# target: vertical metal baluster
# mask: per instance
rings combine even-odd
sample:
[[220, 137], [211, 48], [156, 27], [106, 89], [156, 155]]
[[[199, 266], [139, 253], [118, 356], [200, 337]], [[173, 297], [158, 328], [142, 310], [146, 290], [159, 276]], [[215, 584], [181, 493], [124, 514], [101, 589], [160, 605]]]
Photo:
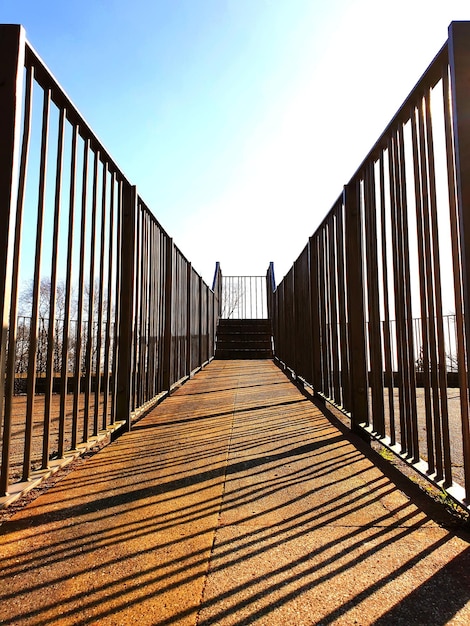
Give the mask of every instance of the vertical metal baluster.
[[242, 281], [243, 287], [243, 313], [241, 317], [245, 320], [248, 316], [247, 309], [247, 281], [246, 277], [238, 277], [238, 282]]
[[186, 282], [185, 261], [181, 253], [178, 254], [178, 272], [179, 294], [179, 299], [178, 336], [179, 355], [178, 362], [178, 379], [185, 377], [185, 364], [186, 356], [185, 345], [186, 315], [186, 300], [185, 296], [186, 288]]
[[323, 227], [319, 233], [318, 241], [319, 245], [319, 305], [320, 317], [321, 339], [322, 369], [322, 378], [321, 391], [326, 397], [330, 397], [328, 369], [328, 334], [327, 315], [326, 292], [325, 248], [325, 231]]
[[375, 169], [373, 161], [368, 165], [365, 175], [364, 184], [365, 190], [364, 215], [366, 254], [367, 296], [369, 325], [369, 342], [371, 373], [372, 401], [371, 406], [374, 431], [384, 437], [385, 432], [384, 397], [383, 374], [383, 360], [380, 327], [380, 315], [378, 270], [379, 264], [377, 246], [378, 235], [377, 230]]
[[[469, 379], [468, 365], [470, 361], [470, 214], [469, 210], [470, 202], [470, 156], [469, 152], [470, 122], [468, 111], [468, 104], [470, 100], [470, 88], [468, 79], [470, 66], [469, 33], [469, 24], [464, 22], [454, 22], [450, 25], [448, 43], [450, 75], [452, 91], [452, 120], [454, 135], [455, 180], [456, 188], [457, 212], [459, 223], [458, 236], [459, 234], [460, 269], [462, 277], [462, 292], [463, 316], [465, 335], [464, 359], [467, 365], [465, 391], [468, 395]], [[466, 461], [466, 497], [470, 499], [470, 443], [468, 417], [468, 413], [462, 410], [462, 429], [464, 440], [464, 449]]]
[[419, 448], [416, 395], [416, 387], [414, 365], [414, 351], [412, 325], [412, 314], [410, 280], [409, 241], [406, 176], [405, 154], [404, 143], [403, 125], [400, 124], [398, 130], [400, 192], [401, 223], [402, 227], [401, 250], [403, 267], [406, 341], [405, 365], [406, 369], [407, 390], [409, 414], [408, 424], [410, 440], [412, 447], [413, 462], [417, 462], [419, 458]]
[[164, 375], [164, 390], [169, 391], [173, 382], [171, 378], [172, 352], [172, 304], [173, 282], [173, 240], [166, 236], [166, 244], [165, 248], [166, 252], [165, 266], [166, 272], [164, 284], [165, 300], [165, 316], [164, 339], [164, 357], [163, 361]]
[[114, 267], [114, 230], [115, 196], [115, 174], [113, 171], [110, 178], [109, 215], [108, 238], [108, 270], [106, 294], [107, 296], [107, 312], [106, 316], [103, 375], [104, 376], [103, 399], [102, 422], [101, 426], [104, 431], [107, 427], [108, 423], [110, 384], [110, 363], [111, 347], [112, 325], [112, 312], [114, 304], [113, 295], [112, 282]]
[[[0, 497], [6, 494], [8, 489], [13, 403], [17, 330], [18, 291], [19, 269], [25, 192], [28, 164], [31, 128], [33, 83], [34, 79], [34, 67], [27, 67], [26, 72], [23, 124], [23, 133], [20, 162], [18, 189], [16, 204], [16, 218], [12, 262], [9, 325], [7, 359], [6, 368], [4, 405], [1, 392], [0, 396], [0, 429], [2, 421], [1, 416], [2, 410], [4, 406], [1, 466], [0, 477]], [[13, 205], [9, 209], [13, 211]]]
[[395, 315], [395, 326], [397, 361], [399, 393], [399, 412], [400, 434], [401, 454], [409, 453], [410, 443], [407, 436], [406, 419], [407, 412], [406, 401], [406, 381], [404, 369], [405, 352], [404, 347], [405, 342], [403, 292], [402, 267], [402, 262], [399, 248], [400, 242], [399, 195], [399, 185], [398, 162], [397, 135], [396, 130], [390, 140], [389, 149], [391, 212], [391, 230], [392, 236], [393, 270]]
[[311, 286], [310, 275], [310, 246], [307, 242], [304, 255], [304, 273], [303, 277], [304, 285], [304, 295], [305, 299], [304, 304], [306, 311], [305, 323], [308, 340], [303, 346], [304, 358], [304, 376], [306, 381], [312, 382], [312, 344], [313, 340], [312, 331], [312, 302], [310, 290]]
[[151, 355], [152, 377], [152, 392], [154, 396], [158, 394], [157, 372], [158, 374], [157, 361], [157, 347], [160, 309], [158, 303], [158, 291], [159, 287], [158, 278], [158, 236], [158, 229], [156, 224], [152, 221], [152, 246], [151, 250], [152, 268], [152, 291], [151, 295], [152, 333], [152, 348]]
[[243, 319], [244, 315], [245, 301], [246, 295], [245, 291], [246, 287], [240, 277], [236, 276], [237, 277], [233, 277], [234, 291], [235, 293], [239, 293], [238, 300], [238, 309], [234, 317], [235, 318]]
[[[101, 364], [103, 341], [103, 318], [104, 296], [105, 247], [106, 229], [107, 203], [107, 189], [108, 167], [106, 161], [102, 165], [101, 211], [100, 232], [99, 280], [98, 295], [98, 300], [96, 344], [95, 386], [95, 390], [93, 422], [93, 435], [96, 436], [100, 428], [100, 422], [99, 417], [101, 401], [101, 385], [102, 371]], [[101, 407], [102, 417], [103, 422], [103, 417], [104, 407]]]
[[191, 375], [191, 307], [191, 278], [192, 266], [189, 261], [186, 266], [186, 336], [186, 375], [189, 376]]
[[399, 163], [400, 168], [401, 209], [402, 215], [401, 219], [403, 226], [403, 263], [405, 283], [406, 324], [407, 340], [407, 349], [406, 360], [410, 414], [411, 438], [413, 446], [413, 463], [419, 462], [418, 415], [417, 411], [416, 394], [416, 382], [414, 362], [413, 321], [411, 302], [411, 292], [409, 242], [408, 211], [407, 201], [406, 178], [405, 149], [405, 144], [402, 123], [398, 129], [400, 157]]
[[34, 413], [37, 361], [37, 340], [39, 321], [39, 306], [41, 275], [41, 263], [43, 228], [45, 205], [45, 200], [49, 127], [49, 115], [51, 96], [51, 89], [45, 89], [44, 93], [40, 163], [38, 197], [38, 204], [35, 257], [33, 288], [32, 313], [29, 344], [27, 390], [27, 398], [23, 468], [23, 481], [28, 480], [31, 467], [32, 441]]
[[341, 198], [336, 207], [336, 242], [338, 274], [338, 291], [340, 331], [341, 371], [341, 405], [347, 410], [349, 410], [350, 404], [350, 377], [349, 370], [347, 325], [346, 302], [345, 266], [344, 255], [344, 234], [343, 203]]
[[324, 225], [324, 240], [325, 250], [324, 261], [325, 283], [325, 302], [327, 326], [326, 341], [326, 370], [328, 378], [328, 397], [334, 399], [333, 364], [333, 304], [330, 298], [332, 277], [333, 270], [329, 264], [331, 244], [331, 224], [327, 218]]
[[148, 294], [147, 299], [147, 312], [146, 331], [148, 340], [146, 348], [147, 360], [146, 385], [148, 398], [153, 398], [155, 394], [153, 390], [153, 365], [154, 361], [152, 353], [153, 331], [154, 314], [153, 301], [153, 219], [149, 220], [147, 239], [148, 238], [147, 262], [148, 266], [147, 271]]
[[95, 151], [94, 156], [93, 183], [91, 217], [90, 250], [88, 287], [89, 291], [88, 296], [88, 316], [85, 359], [85, 399], [82, 441], [87, 442], [89, 435], [90, 402], [91, 398], [92, 384], [94, 335], [95, 291], [95, 267], [96, 245], [96, 230], [97, 208], [99, 155], [99, 151]]
[[160, 341], [160, 332], [162, 308], [160, 302], [160, 295], [161, 291], [160, 280], [160, 267], [159, 263], [160, 253], [160, 234], [158, 225], [154, 223], [154, 240], [153, 244], [154, 248], [153, 252], [154, 258], [154, 305], [153, 309], [155, 318], [154, 324], [155, 332], [155, 345], [154, 349], [155, 359], [155, 363], [154, 367], [155, 371], [155, 394], [159, 393], [160, 389], [158, 376], [160, 371], [159, 367]]
[[301, 374], [301, 353], [299, 350], [299, 342], [298, 338], [299, 330], [299, 319], [300, 315], [299, 306], [299, 291], [298, 287], [299, 273], [299, 263], [298, 258], [294, 261], [292, 268], [292, 293], [293, 321], [293, 339], [292, 344], [294, 349], [293, 352], [293, 357], [292, 366], [297, 376]]
[[347, 283], [348, 328], [350, 355], [351, 390], [351, 426], [352, 430], [362, 434], [358, 426], [362, 423], [368, 423], [369, 412], [368, 407], [368, 379], [366, 363], [365, 316], [364, 303], [363, 250], [359, 190], [359, 184], [357, 180], [344, 187], [345, 220], [346, 260], [347, 273], [346, 277]]
[[[436, 344], [436, 322], [435, 317], [436, 313], [433, 289], [434, 276], [433, 255], [431, 237], [430, 208], [430, 191], [428, 183], [429, 167], [426, 148], [426, 125], [424, 108], [425, 102], [423, 96], [418, 111], [418, 127], [420, 148], [419, 153], [421, 166], [422, 204], [423, 217], [422, 224], [422, 231], [424, 243], [424, 252], [425, 268], [423, 277], [426, 282], [426, 305], [427, 315], [423, 315], [423, 341], [430, 349], [423, 348], [424, 368], [430, 367], [430, 383], [432, 395], [432, 416], [434, 428], [435, 462], [437, 475], [441, 481], [443, 474], [443, 461], [442, 438], [440, 419], [440, 409], [438, 375], [438, 358]], [[429, 353], [429, 363], [424, 359]]]
[[[254, 276], [250, 278], [250, 309], [248, 317], [251, 318], [257, 319], [262, 316], [260, 314], [261, 308], [261, 301], [257, 299], [260, 298], [260, 294], [258, 286], [259, 277]], [[254, 294], [254, 301], [253, 298], [253, 292]]]
[[338, 305], [337, 298], [338, 294], [337, 289], [337, 271], [336, 244], [337, 238], [335, 224], [335, 216], [333, 211], [329, 216], [328, 223], [329, 257], [328, 264], [330, 273], [329, 290], [329, 297], [331, 312], [331, 349], [332, 371], [332, 388], [334, 401], [339, 405], [341, 402], [340, 377], [338, 330]]
[[[436, 457], [434, 445], [433, 406], [431, 402], [431, 396], [433, 388], [431, 376], [430, 353], [432, 340], [430, 332], [430, 322], [434, 321], [434, 316], [431, 299], [431, 312], [429, 308], [429, 283], [432, 279], [431, 275], [428, 237], [429, 227], [427, 216], [428, 203], [427, 190], [427, 173], [424, 148], [423, 123], [422, 112], [414, 110], [412, 116], [412, 133], [415, 179], [415, 186], [417, 217], [420, 282], [421, 316], [421, 353], [424, 385], [426, 432], [428, 464], [430, 472], [434, 472], [436, 468]], [[416, 114], [418, 115], [419, 127], [416, 126]]]
[[141, 268], [142, 231], [143, 213], [143, 208], [139, 198], [137, 198], [136, 233], [135, 246], [136, 244], [135, 257], [135, 265], [134, 269], [135, 273], [135, 303], [132, 312], [132, 339], [131, 382], [131, 412], [135, 411], [137, 404], [138, 376], [139, 376], [138, 360], [139, 348], [139, 335], [140, 331], [139, 324], [139, 314], [141, 303]]
[[388, 398], [389, 424], [391, 445], [395, 445], [396, 441], [395, 422], [394, 391], [394, 377], [392, 361], [392, 344], [391, 339], [389, 289], [387, 247], [386, 212], [385, 189], [385, 177], [384, 154], [381, 152], [379, 163], [380, 189], [381, 225], [381, 236], [383, 281], [384, 285], [383, 292], [383, 300], [384, 314], [383, 329], [384, 347], [385, 359], [384, 357], [386, 382], [388, 389]]
[[431, 117], [431, 109], [430, 100], [432, 91], [428, 88], [425, 99], [426, 133], [427, 154], [429, 177], [430, 209], [430, 220], [432, 228], [431, 234], [432, 238], [432, 255], [434, 274], [434, 293], [436, 316], [436, 329], [438, 364], [438, 383], [440, 394], [440, 412], [441, 432], [443, 448], [445, 486], [450, 486], [452, 482], [452, 472], [450, 450], [449, 420], [447, 396], [447, 378], [443, 322], [442, 299], [441, 270], [438, 231], [436, 187], [434, 145]]
[[285, 283], [283, 279], [278, 287], [278, 322], [278, 341], [277, 352], [281, 360], [285, 361], [285, 301], [284, 299]]
[[135, 337], [135, 369], [136, 373], [135, 396], [135, 404], [134, 408], [136, 408], [141, 404], [142, 400], [143, 358], [144, 342], [144, 327], [145, 289], [145, 241], [147, 221], [147, 212], [142, 206], [140, 214], [140, 243], [138, 256], [138, 260], [140, 268], [139, 273], [139, 305], [136, 310], [136, 327], [137, 331]]
[[138, 208], [137, 191], [135, 186], [131, 186], [127, 181], [123, 181], [120, 212], [120, 268], [119, 272], [120, 280], [120, 290], [116, 293], [119, 300], [119, 321], [118, 336], [119, 346], [118, 350], [119, 358], [117, 365], [116, 417], [118, 421], [125, 421], [127, 430], [131, 430], [131, 398], [133, 366], [132, 359], [132, 326], [135, 306], [137, 306], [135, 298], [136, 264], [136, 242], [137, 234], [136, 215]]
[[[435, 471], [435, 456], [433, 432], [433, 408], [431, 402], [431, 393], [434, 389], [430, 364], [430, 347], [434, 340], [434, 336], [430, 324], [434, 324], [434, 311], [432, 301], [429, 297], [432, 278], [432, 271], [430, 265], [429, 236], [428, 202], [427, 171], [424, 146], [425, 142], [422, 112], [422, 98], [417, 109], [412, 110], [412, 134], [416, 205], [418, 236], [418, 243], [420, 286], [421, 314], [421, 350], [423, 366], [423, 375], [425, 399], [425, 414], [427, 447], [428, 467], [431, 472]], [[416, 129], [416, 113], [418, 117], [419, 125]]]
[[201, 277], [199, 274], [198, 278], [199, 290], [199, 357], [198, 366], [200, 367], [203, 361], [204, 347], [204, 339], [203, 341], [204, 333], [204, 293], [203, 282]]
[[[21, 133], [21, 112], [23, 101], [23, 86], [26, 44], [24, 28], [17, 25], [0, 25], [0, 56], [2, 63], [0, 70], [0, 108], [2, 119], [2, 131], [0, 135], [0, 218], [2, 226], [0, 230], [0, 282], [4, 287], [0, 291], [0, 434], [4, 427], [3, 438], [8, 448], [6, 437], [11, 428], [11, 419], [5, 415], [5, 393], [9, 391], [4, 386], [15, 382], [6, 380], [7, 350], [10, 332], [15, 333], [15, 320], [11, 319], [10, 314], [12, 303], [13, 256], [15, 241], [15, 209], [17, 205], [18, 189], [16, 185], [20, 155], [19, 144]], [[1, 469], [2, 494], [7, 491], [8, 475]]]
[[154, 236], [154, 225], [152, 219], [149, 223], [148, 240], [148, 300], [147, 323], [148, 327], [147, 331], [148, 335], [147, 358], [148, 359], [147, 368], [147, 393], [151, 399], [156, 395], [154, 389], [154, 360], [153, 349], [154, 327], [155, 318], [154, 311], [154, 258], [153, 254]]
[[173, 333], [172, 342], [173, 349], [172, 377], [174, 382], [178, 381], [179, 363], [179, 339], [178, 335], [179, 327], [179, 301], [180, 293], [179, 270], [179, 263], [180, 257], [179, 252], [175, 246], [174, 251], [174, 255], [173, 278], [174, 286], [172, 302], [173, 316]]
[[119, 348], [119, 339], [121, 312], [121, 300], [120, 296], [121, 292], [122, 260], [122, 227], [123, 201], [123, 181], [118, 179], [117, 184], [116, 228], [115, 241], [115, 248], [116, 264], [114, 290], [115, 311], [114, 316], [113, 341], [112, 367], [111, 376], [111, 424], [113, 424], [118, 420], [117, 413], [118, 377], [118, 365], [120, 357]]
[[82, 184], [81, 220], [80, 239], [79, 268], [77, 315], [77, 322], [75, 344], [75, 361], [74, 384], [73, 410], [72, 427], [72, 449], [76, 449], [78, 441], [79, 402], [81, 397], [82, 385], [81, 375], [82, 365], [83, 302], [84, 292], [85, 258], [87, 210], [88, 170], [88, 162], [90, 145], [90, 141], [86, 139], [84, 145]]
[[449, 69], [446, 63], [443, 73], [443, 91], [447, 165], [450, 220], [455, 307], [456, 314], [455, 318], [460, 405], [463, 446], [464, 473], [466, 493], [470, 493], [470, 437], [469, 404], [468, 400], [465, 340], [465, 324], [463, 312], [463, 300], [462, 269], [459, 244], [459, 232], [456, 188], [452, 118], [450, 107], [450, 96]]
[[198, 272], [194, 272], [194, 284], [193, 303], [194, 325], [194, 367], [196, 367], [198, 363], [199, 355], [199, 345], [197, 337], [197, 333], [199, 333], [199, 277], [197, 273]]
[[144, 402], [146, 402], [151, 399], [148, 392], [148, 357], [149, 335], [149, 232], [151, 221], [150, 215], [147, 211], [145, 224], [143, 254], [142, 256], [144, 275], [143, 296], [141, 326], [142, 328], [141, 333], [143, 338], [142, 345], [142, 356], [141, 360], [142, 374], [142, 378], [141, 392]]
[[[67, 405], [69, 360], [70, 348], [70, 323], [72, 292], [73, 239], [75, 208], [76, 164], [78, 132], [78, 126], [74, 124], [72, 134], [70, 165], [69, 211], [68, 218], [67, 252], [66, 269], [65, 302], [64, 305], [64, 322], [62, 338], [61, 376], [60, 397], [59, 422], [58, 451], [59, 458], [63, 458], [65, 451], [65, 429]], [[76, 388], [74, 394], [80, 393]]]
[[201, 278], [199, 274], [197, 274], [197, 299], [198, 321], [196, 332], [197, 332], [197, 341], [198, 349], [197, 366], [200, 366], [202, 361], [202, 335], [203, 313], [203, 309], [202, 282]]
[[268, 306], [268, 301], [267, 284], [265, 280], [262, 280], [261, 285], [261, 300], [263, 308], [262, 318], [267, 319], [269, 319]]
[[203, 288], [203, 325], [203, 356], [201, 364], [206, 363], [207, 361], [208, 336], [208, 297], [207, 286], [201, 277], [202, 284]]
[[153, 266], [153, 254], [152, 250], [153, 234], [153, 221], [151, 218], [148, 225], [147, 244], [147, 288], [148, 292], [147, 297], [146, 322], [147, 345], [146, 348], [147, 361], [146, 368], [146, 384], [147, 394], [149, 398], [154, 397], [152, 381], [153, 374], [152, 373], [153, 361], [152, 352], [153, 320]]
[[65, 115], [65, 111], [62, 107], [59, 114], [57, 155], [55, 199], [52, 247], [51, 275], [49, 309], [48, 343], [46, 361], [46, 384], [44, 410], [43, 433], [42, 462], [42, 469], [47, 469], [49, 462], [50, 436], [50, 429], [53, 385], [54, 367], [53, 359], [54, 355], [56, 304], [57, 278], [57, 267], [59, 251], [59, 233], [61, 202], [63, 160]]
[[[194, 352], [193, 335], [196, 331], [196, 322], [194, 314], [194, 299], [195, 279], [194, 270], [195, 269], [191, 268], [191, 289], [189, 293], [189, 298], [190, 302], [189, 305], [191, 309], [190, 326], [190, 342], [191, 372], [194, 368]], [[222, 308], [222, 293], [223, 287], [221, 283], [220, 288], [221, 306]]]
[[158, 341], [159, 345], [158, 352], [158, 379], [159, 383], [158, 390], [159, 393], [164, 390], [164, 339], [165, 317], [165, 238], [159, 227], [158, 230], [159, 260], [158, 282], [159, 286], [158, 292], [159, 298], [159, 337]]
[[332, 352], [333, 342], [332, 325], [333, 321], [332, 314], [332, 303], [330, 299], [332, 269], [329, 264], [331, 243], [331, 224], [327, 218], [324, 223], [324, 247], [325, 245], [324, 258], [325, 286], [325, 300], [327, 332], [326, 335], [326, 369], [328, 380], [328, 396], [331, 400], [334, 398], [333, 375], [333, 363]]
[[139, 259], [140, 263], [140, 305], [138, 311], [136, 311], [136, 318], [138, 321], [139, 332], [137, 338], [138, 349], [137, 358], [137, 363], [136, 406], [137, 407], [143, 403], [145, 382], [145, 364], [146, 322], [147, 290], [147, 252], [146, 248], [147, 242], [147, 232], [149, 217], [148, 210], [142, 205], [141, 226], [141, 243]]

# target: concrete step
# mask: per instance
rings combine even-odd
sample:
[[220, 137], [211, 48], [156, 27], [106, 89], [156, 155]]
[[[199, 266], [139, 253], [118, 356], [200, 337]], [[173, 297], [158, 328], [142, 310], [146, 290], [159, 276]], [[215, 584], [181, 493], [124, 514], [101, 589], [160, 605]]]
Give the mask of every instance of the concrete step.
[[271, 345], [271, 335], [260, 335], [254, 334], [252, 335], [218, 335], [217, 340], [218, 344], [224, 343], [228, 345], [233, 344], [250, 344]]
[[223, 349], [217, 348], [215, 356], [216, 359], [236, 360], [241, 359], [271, 359], [273, 356], [271, 349], [257, 349], [253, 350], [245, 348], [246, 349]]
[[265, 359], [273, 357], [272, 346], [271, 320], [259, 319], [236, 319], [234, 320], [219, 320], [217, 329], [217, 333], [215, 357], [222, 359]]

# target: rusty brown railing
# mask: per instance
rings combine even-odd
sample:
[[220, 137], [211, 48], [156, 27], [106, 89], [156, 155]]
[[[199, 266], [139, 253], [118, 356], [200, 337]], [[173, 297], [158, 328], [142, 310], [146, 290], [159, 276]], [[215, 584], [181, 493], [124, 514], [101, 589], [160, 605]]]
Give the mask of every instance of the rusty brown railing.
[[[468, 373], [470, 334], [470, 107], [470, 23], [455, 22], [449, 26], [449, 38], [348, 184], [275, 292], [269, 295], [276, 355], [300, 379], [313, 386], [316, 395], [329, 400], [349, 416], [353, 430], [376, 438], [461, 502], [468, 504], [470, 485], [470, 430], [468, 404]], [[454, 335], [449, 341], [445, 313], [455, 315]], [[449, 377], [449, 357], [459, 378]], [[421, 318], [418, 335], [413, 319]]]
[[[0, 444], [1, 448], [0, 491], [1, 502], [30, 486], [33, 481], [118, 428], [129, 428], [133, 419], [164, 396], [177, 383], [213, 358], [219, 297], [208, 287], [169, 237], [24, 37], [24, 30], [18, 26], [0, 26], [0, 309], [2, 320], [0, 351]], [[28, 328], [17, 323], [28, 318]], [[19, 352], [22, 365], [18, 371]]]

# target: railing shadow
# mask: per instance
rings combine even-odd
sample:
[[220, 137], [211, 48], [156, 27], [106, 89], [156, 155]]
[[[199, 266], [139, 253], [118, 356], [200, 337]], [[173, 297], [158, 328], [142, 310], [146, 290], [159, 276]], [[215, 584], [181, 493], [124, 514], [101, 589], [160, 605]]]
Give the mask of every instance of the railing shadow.
[[[454, 615], [470, 601], [470, 586], [442, 583], [448, 573], [454, 579], [470, 563], [468, 549], [453, 545], [467, 535], [436, 527], [434, 520], [444, 525], [447, 520], [392, 467], [385, 463], [378, 470], [367, 460], [368, 448], [339, 423], [333, 424], [289, 383], [269, 387], [269, 403], [247, 393], [244, 377], [253, 376], [253, 370], [237, 374], [240, 387], [229, 392], [217, 390], [217, 369], [211, 365], [195, 384], [213, 384], [216, 391], [201, 395], [199, 422], [188, 429], [184, 420], [171, 418], [177, 409], [190, 415], [184, 405], [185, 387], [168, 399], [136, 428], [58, 484], [54, 491], [2, 528], [2, 587], [0, 591], [0, 619], [21, 624], [87, 623], [123, 621], [130, 610], [142, 614], [142, 623], [172, 624], [189, 619], [201, 624], [294, 623], [331, 623], [346, 614], [348, 619], [373, 595], [388, 596], [390, 585], [403, 584], [408, 615], [441, 582], [446, 591], [446, 619]], [[392, 623], [406, 613], [390, 599], [381, 606], [376, 623]], [[434, 565], [449, 546], [456, 552], [442, 570], [429, 572], [428, 561]], [[415, 548], [411, 539], [415, 533], [433, 533], [432, 539]], [[278, 369], [270, 363], [272, 378], [284, 380]], [[231, 403], [232, 411], [220, 411], [223, 402]], [[422, 585], [409, 586], [417, 575]], [[215, 429], [213, 413], [221, 413]], [[288, 390], [296, 401], [287, 402]], [[311, 610], [308, 622], [304, 608]]]

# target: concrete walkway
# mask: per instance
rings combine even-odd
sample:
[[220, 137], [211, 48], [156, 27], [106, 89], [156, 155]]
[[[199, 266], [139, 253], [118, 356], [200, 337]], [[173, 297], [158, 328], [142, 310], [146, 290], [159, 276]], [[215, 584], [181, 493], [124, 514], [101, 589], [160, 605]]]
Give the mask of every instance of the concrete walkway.
[[0, 624], [29, 625], [73, 624], [232, 625], [370, 624], [411, 625], [470, 624], [470, 538], [439, 524], [432, 505], [406, 482], [396, 478], [396, 471], [377, 468], [360, 445], [356, 446], [269, 361], [214, 361], [117, 441], [108, 446], [20, 512], [0, 528]]

